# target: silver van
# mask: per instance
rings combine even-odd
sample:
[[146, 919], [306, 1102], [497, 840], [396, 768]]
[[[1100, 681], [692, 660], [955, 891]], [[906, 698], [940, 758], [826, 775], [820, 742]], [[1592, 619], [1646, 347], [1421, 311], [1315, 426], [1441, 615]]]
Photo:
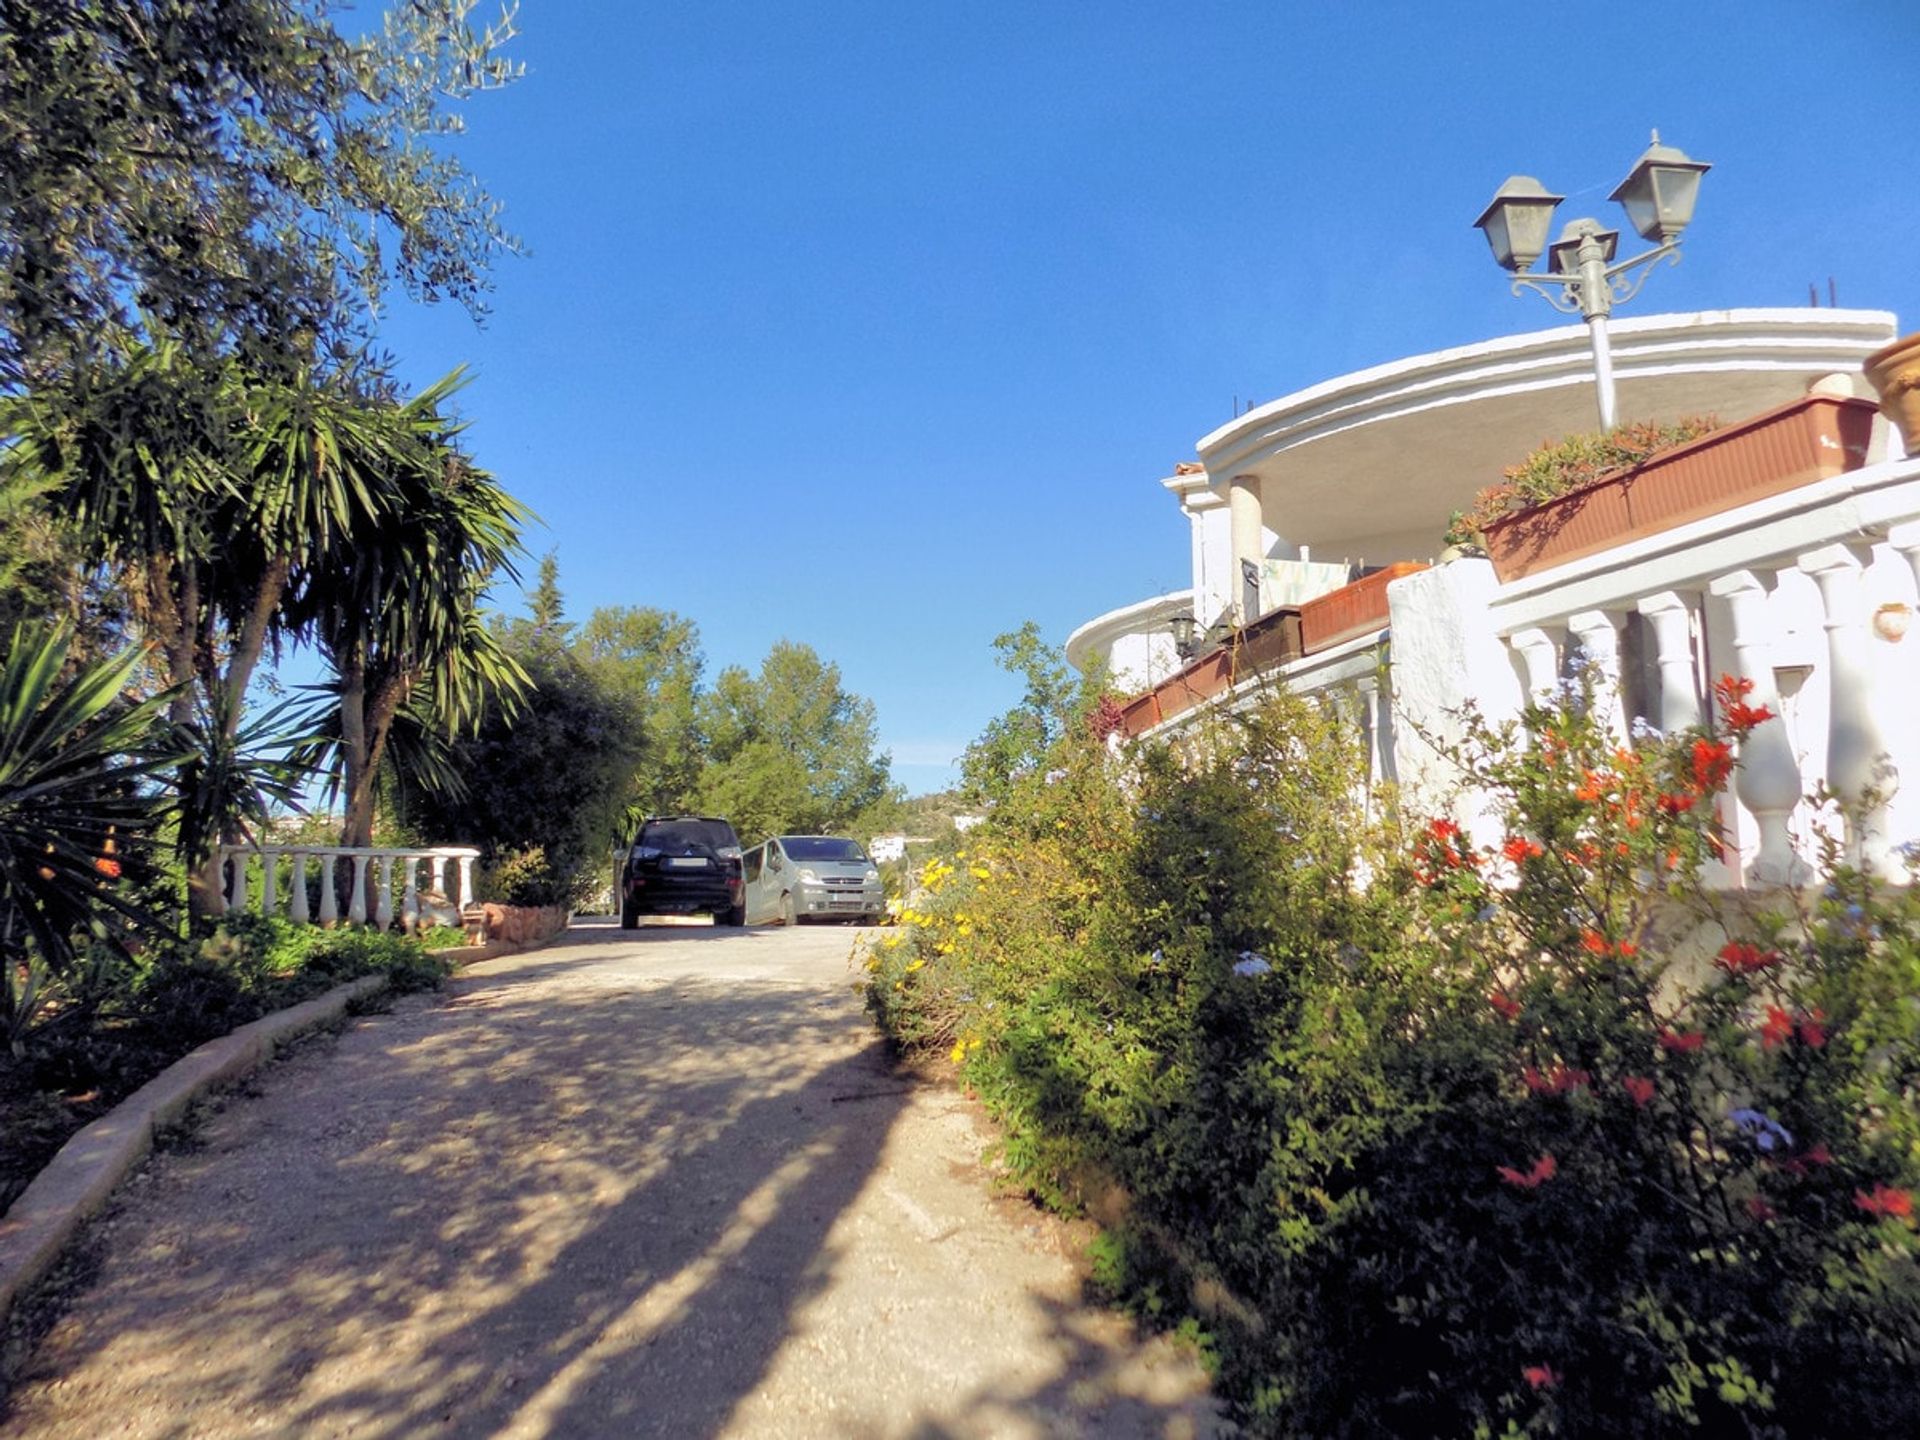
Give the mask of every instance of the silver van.
[[745, 852], [742, 858], [746, 919], [748, 925], [774, 923], [792, 925], [804, 920], [835, 919], [850, 923], [878, 923], [885, 916], [886, 900], [878, 868], [858, 842], [842, 837], [787, 835], [772, 838]]

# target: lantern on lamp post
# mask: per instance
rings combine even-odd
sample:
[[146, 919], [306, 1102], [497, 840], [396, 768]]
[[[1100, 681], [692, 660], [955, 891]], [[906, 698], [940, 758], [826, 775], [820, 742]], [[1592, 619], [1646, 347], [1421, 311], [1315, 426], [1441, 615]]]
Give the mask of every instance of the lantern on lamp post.
[[[1564, 197], [1553, 195], [1534, 177], [1514, 176], [1503, 184], [1475, 224], [1486, 235], [1497, 263], [1514, 274], [1512, 294], [1531, 288], [1564, 313], [1582, 315], [1587, 322], [1593, 351], [1597, 401], [1603, 430], [1614, 428], [1616, 409], [1607, 320], [1614, 302], [1632, 300], [1658, 260], [1680, 261], [1680, 236], [1692, 219], [1701, 177], [1711, 166], [1692, 160], [1677, 148], [1661, 144], [1656, 130], [1651, 145], [1609, 198], [1621, 204], [1636, 232], [1656, 248], [1616, 263], [1619, 234], [1586, 217], [1569, 222], [1551, 247], [1545, 242], [1553, 211]], [[1550, 269], [1541, 275], [1530, 271], [1542, 253], [1550, 253]]]

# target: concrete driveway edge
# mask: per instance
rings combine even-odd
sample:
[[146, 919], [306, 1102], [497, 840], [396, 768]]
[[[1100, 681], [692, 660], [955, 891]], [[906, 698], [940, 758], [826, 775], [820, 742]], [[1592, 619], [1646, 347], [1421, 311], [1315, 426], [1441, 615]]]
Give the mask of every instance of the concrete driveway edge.
[[386, 976], [370, 975], [348, 982], [316, 998], [269, 1015], [198, 1047], [124, 1100], [110, 1112], [73, 1136], [0, 1218], [0, 1327], [4, 1325], [17, 1300], [52, 1269], [83, 1222], [92, 1216], [150, 1150], [156, 1131], [178, 1122], [193, 1102], [217, 1086], [233, 1083], [269, 1058], [280, 1043], [339, 1018], [355, 1000], [387, 989]]

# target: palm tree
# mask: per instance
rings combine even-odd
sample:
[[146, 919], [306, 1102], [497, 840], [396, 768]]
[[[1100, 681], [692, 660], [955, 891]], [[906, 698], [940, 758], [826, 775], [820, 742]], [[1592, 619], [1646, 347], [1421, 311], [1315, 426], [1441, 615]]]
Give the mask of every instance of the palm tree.
[[334, 551], [315, 570], [304, 603], [318, 644], [334, 669], [338, 709], [334, 776], [344, 799], [342, 845], [370, 845], [378, 780], [400, 717], [431, 716], [440, 733], [449, 735], [477, 724], [490, 696], [512, 703], [527, 689], [528, 678], [481, 619], [486, 586], [497, 573], [514, 578], [520, 526], [531, 514], [458, 447], [461, 424], [447, 420], [440, 407], [464, 380], [459, 370], [410, 400], [373, 409], [385, 436], [383, 485], [394, 506], [392, 514], [339, 533]]

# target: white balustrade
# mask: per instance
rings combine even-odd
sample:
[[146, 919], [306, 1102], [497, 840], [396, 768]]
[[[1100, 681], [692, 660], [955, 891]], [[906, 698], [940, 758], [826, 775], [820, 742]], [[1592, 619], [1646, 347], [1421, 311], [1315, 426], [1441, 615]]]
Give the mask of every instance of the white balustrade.
[[[223, 897], [229, 910], [243, 911], [250, 907], [253, 891], [249, 874], [257, 859], [262, 877], [259, 914], [271, 916], [281, 913], [278, 867], [283, 857], [291, 863], [285, 918], [295, 923], [309, 923], [310, 916], [322, 926], [333, 926], [341, 921], [337, 862], [346, 859], [352, 879], [346, 919], [356, 926], [369, 921], [368, 876], [373, 875], [371, 921], [379, 929], [391, 928], [397, 916], [405, 930], [418, 929], [430, 911], [440, 913], [473, 903], [473, 866], [479, 852], [471, 847], [452, 846], [423, 849], [228, 845], [220, 848], [220, 862], [227, 872]], [[317, 860], [319, 902], [316, 914], [309, 898], [309, 860]], [[418, 881], [421, 864], [428, 866], [432, 906], [424, 903]], [[450, 894], [443, 888], [451, 865], [457, 878], [458, 890]], [[395, 905], [396, 869], [401, 897]]]
[[[1472, 709], [1495, 725], [1514, 719], [1525, 704], [1553, 704], [1567, 646], [1583, 649], [1610, 729], [1627, 744], [1637, 717], [1674, 734], [1709, 718], [1711, 681], [1726, 672], [1752, 684], [1745, 703], [1772, 716], [1743, 735], [1732, 799], [1722, 802], [1723, 830], [1740, 854], [1706, 876], [1710, 883], [1767, 887], [1805, 882], [1823, 820], [1808, 799], [1824, 785], [1845, 804], [1848, 859], [1883, 875], [1894, 875], [1890, 836], [1920, 837], [1920, 796], [1898, 796], [1900, 767], [1920, 768], [1920, 727], [1884, 725], [1878, 716], [1920, 709], [1920, 639], [1905, 641], [1920, 599], [1920, 458], [1899, 458], [1859, 468], [1502, 583], [1485, 560], [1468, 558], [1398, 582], [1390, 592], [1393, 630], [1384, 649], [1375, 635], [1295, 660], [1160, 728], [1178, 735], [1210, 708], [1252, 705], [1266, 683], [1337, 698], [1366, 730], [1370, 781], [1397, 780], [1403, 803], [1476, 810], [1450, 749], [1464, 732], [1458, 718]], [[1641, 616], [1654, 653], [1629, 676], [1624, 619]]]
[[1637, 609], [1646, 619], [1655, 636], [1656, 664], [1660, 678], [1659, 723], [1663, 732], [1673, 733], [1700, 723], [1702, 714], [1694, 646], [1694, 611], [1688, 601], [1677, 591], [1664, 590], [1638, 600]]
[[1759, 831], [1759, 851], [1747, 872], [1750, 882], [1765, 885], [1802, 883], [1812, 871], [1797, 853], [1789, 822], [1806, 789], [1789, 740], [1774, 673], [1773, 632], [1767, 607], [1768, 588], [1754, 571], [1742, 570], [1712, 581], [1708, 592], [1728, 603], [1737, 660], [1732, 672], [1752, 685], [1747, 704], [1768, 709], [1774, 717], [1749, 731], [1741, 741], [1734, 791], [1755, 821]]
[[1845, 807], [1848, 823], [1846, 854], [1849, 864], [1878, 873], [1892, 873], [1886, 848], [1886, 809], [1900, 779], [1889, 758], [1887, 738], [1880, 727], [1874, 704], [1875, 673], [1864, 587], [1865, 559], [1854, 545], [1833, 544], [1800, 557], [1799, 567], [1815, 579], [1822, 599], [1828, 648], [1828, 672], [1831, 698], [1827, 754], [1827, 783]]
[[1624, 745], [1628, 742], [1630, 728], [1622, 679], [1619, 624], [1609, 612], [1595, 609], [1577, 612], [1568, 619], [1569, 629], [1588, 662], [1592, 686], [1592, 702], [1617, 741]]

